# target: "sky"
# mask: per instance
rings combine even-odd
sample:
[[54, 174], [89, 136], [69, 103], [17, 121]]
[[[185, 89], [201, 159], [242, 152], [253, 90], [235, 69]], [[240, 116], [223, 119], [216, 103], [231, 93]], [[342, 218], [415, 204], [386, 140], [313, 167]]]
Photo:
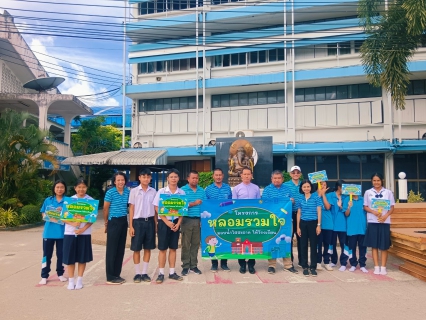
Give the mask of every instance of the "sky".
[[[124, 1], [112, 0], [12, 0], [1, 0], [0, 8], [8, 11], [15, 19], [15, 23], [25, 40], [50, 76], [61, 76], [65, 78], [65, 82], [58, 87], [62, 93], [78, 96], [95, 94], [119, 88], [122, 83], [123, 57], [122, 26], [124, 10]], [[89, 106], [122, 106], [121, 90], [95, 97], [81, 97], [80, 99]], [[90, 39], [82, 39], [86, 36]], [[130, 105], [130, 100], [126, 103]]]

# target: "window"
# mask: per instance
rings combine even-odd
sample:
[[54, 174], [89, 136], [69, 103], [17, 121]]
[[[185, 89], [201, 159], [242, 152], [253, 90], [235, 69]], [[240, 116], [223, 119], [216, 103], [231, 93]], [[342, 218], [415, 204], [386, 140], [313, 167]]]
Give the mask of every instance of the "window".
[[343, 42], [338, 44], [339, 48], [339, 55], [343, 55], [350, 54], [351, 52], [351, 43], [350, 41], [348, 42]]
[[239, 100], [239, 95], [237, 94], [231, 94], [230, 97], [230, 101], [229, 106], [234, 107], [234, 106], [238, 106]]
[[305, 88], [305, 101], [315, 101], [315, 88]]
[[179, 108], [182, 109], [188, 109], [189, 107], [188, 101], [188, 97], [183, 97], [179, 99]]
[[258, 63], [258, 52], [250, 52], [250, 64], [253, 64]]
[[272, 49], [271, 50], [270, 49], [268, 53], [269, 57], [269, 62], [277, 61], [277, 49]]
[[223, 67], [227, 67], [230, 66], [230, 55], [224, 55], [223, 58]]
[[167, 110], [171, 110], [172, 100], [173, 99], [168, 98], [170, 99], [164, 99], [164, 108], [165, 112]]
[[231, 54], [231, 65], [237, 65], [240, 63], [238, 62], [239, 58], [238, 60], [239, 54], [237, 53], [235, 54]]
[[248, 101], [248, 105], [256, 105], [258, 104], [257, 97], [257, 92], [251, 92], [250, 94], [249, 92]]
[[267, 104], [267, 92], [258, 92], [257, 99], [258, 104], [261, 105]]
[[418, 95], [425, 94], [425, 92], [424, 81], [422, 80], [414, 80], [416, 81], [412, 81], [413, 85], [413, 93], [414, 95]]
[[215, 108], [220, 107], [220, 95], [213, 95], [212, 98], [212, 108]]
[[179, 102], [179, 98], [172, 98], [172, 110], [179, 110], [180, 107]]
[[259, 51], [259, 63], [263, 63], [267, 62], [267, 51]]
[[270, 104], [276, 104], [277, 102], [277, 91], [269, 91], [267, 94], [267, 103]]
[[327, 50], [328, 56], [333, 56], [337, 55], [337, 44], [327, 44]]
[[336, 87], [334, 86], [329, 86], [331, 87], [326, 87], [326, 100], [332, 100], [336, 99]]
[[248, 93], [240, 93], [239, 96], [239, 105], [242, 106], [247, 106], [248, 104]]
[[246, 53], [239, 53], [239, 64], [242, 65], [246, 65]]
[[355, 40], [354, 43], [355, 53], [359, 53], [360, 51], [360, 49], [364, 41], [365, 40]]
[[223, 107], [229, 107], [230, 103], [229, 99], [229, 95], [227, 94], [225, 94], [220, 96], [220, 106]]
[[163, 111], [164, 109], [164, 99], [156, 99], [156, 111]]
[[305, 100], [305, 92], [304, 94], [305, 90], [303, 89], [296, 89], [295, 92], [295, 102], [304, 102]]
[[223, 57], [222, 55], [217, 55], [219, 56], [215, 56], [214, 59], [214, 67], [222, 67]]
[[283, 103], [285, 102], [284, 91], [282, 90], [278, 90], [277, 93], [277, 103]]
[[344, 85], [345, 86], [337, 86], [337, 99], [347, 99], [348, 97], [348, 86]]
[[325, 100], [325, 87], [317, 87], [319, 88], [315, 88], [315, 100], [318, 101]]

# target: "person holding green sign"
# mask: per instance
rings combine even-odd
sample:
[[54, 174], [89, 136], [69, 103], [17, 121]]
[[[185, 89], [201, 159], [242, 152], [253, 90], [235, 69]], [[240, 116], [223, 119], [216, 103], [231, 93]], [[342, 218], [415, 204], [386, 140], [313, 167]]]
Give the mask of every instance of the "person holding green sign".
[[[364, 245], [368, 247], [372, 247], [372, 252], [374, 264], [374, 274], [386, 275], [387, 273], [386, 267], [389, 247], [391, 243], [390, 238], [390, 217], [394, 210], [395, 201], [393, 194], [390, 190], [383, 188], [384, 180], [382, 175], [378, 173], [373, 174], [371, 179], [373, 187], [365, 192], [364, 199], [364, 209], [367, 213], [367, 229], [365, 237]], [[389, 201], [390, 206], [386, 209], [372, 209], [372, 199], [380, 199]], [[379, 249], [381, 252], [381, 263], [379, 266]]]
[[[64, 231], [65, 227], [63, 223], [60, 223], [59, 219], [54, 221], [50, 216], [45, 223], [43, 233], [43, 253], [41, 277], [42, 278], [39, 284], [46, 285], [50, 270], [51, 260], [55, 244], [56, 244], [56, 255], [57, 259], [56, 270], [58, 277], [61, 282], [65, 282], [68, 280], [62, 275], [64, 274], [63, 259], [63, 245]], [[63, 197], [66, 191], [66, 183], [62, 180], [58, 180], [53, 184], [52, 191], [53, 195], [47, 198], [46, 198], [40, 211], [44, 218], [51, 210], [59, 216], [63, 205]]]
[[159, 255], [158, 254], [159, 268], [159, 273], [155, 283], [163, 283], [164, 279], [164, 271], [167, 258], [167, 251], [169, 248], [169, 254], [168, 258], [169, 264], [169, 279], [180, 281], [184, 279], [175, 272], [176, 256], [176, 251], [178, 247], [179, 231], [183, 217], [174, 216], [158, 215], [158, 210], [161, 194], [175, 195], [185, 195], [185, 192], [177, 186], [179, 179], [179, 170], [172, 168], [166, 174], [168, 184], [166, 188], [161, 188], [157, 193], [152, 203], [154, 206], [157, 217], [159, 217], [157, 231]]
[[198, 187], [199, 175], [197, 171], [192, 170], [189, 173], [187, 178], [188, 184], [183, 187], [182, 188], [189, 202], [188, 215], [183, 217], [181, 229], [182, 233], [182, 247], [181, 251], [182, 271], [182, 275], [187, 276], [189, 271], [200, 275], [202, 272], [197, 268], [198, 260], [198, 251], [200, 244], [201, 234], [200, 213], [200, 206], [206, 198], [204, 189], [199, 186]]

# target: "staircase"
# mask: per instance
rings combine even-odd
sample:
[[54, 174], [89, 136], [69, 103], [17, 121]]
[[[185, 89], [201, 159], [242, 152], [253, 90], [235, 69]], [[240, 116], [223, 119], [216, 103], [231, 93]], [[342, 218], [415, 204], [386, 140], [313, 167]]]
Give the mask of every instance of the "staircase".
[[416, 204], [395, 204], [395, 210], [391, 217], [391, 234], [392, 246], [389, 250], [390, 253], [404, 260], [404, 264], [399, 267], [400, 270], [424, 281], [426, 281], [426, 203], [420, 203]]

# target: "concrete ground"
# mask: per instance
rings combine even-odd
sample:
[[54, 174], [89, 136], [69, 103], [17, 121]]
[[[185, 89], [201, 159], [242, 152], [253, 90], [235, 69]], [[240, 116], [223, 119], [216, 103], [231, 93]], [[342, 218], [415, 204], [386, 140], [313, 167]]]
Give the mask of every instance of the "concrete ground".
[[[39, 286], [42, 251], [42, 227], [11, 232], [0, 232], [0, 319], [125, 319], [140, 318], [163, 319], [264, 319], [284, 318], [291, 319], [400, 319], [426, 319], [424, 303], [426, 298], [426, 283], [399, 271], [398, 266], [402, 261], [391, 257], [388, 264], [388, 276], [379, 276], [360, 272], [320, 271], [317, 278], [294, 275], [284, 272], [280, 263], [274, 276], [267, 274], [267, 261], [256, 261], [256, 275], [240, 275], [236, 261], [229, 261], [232, 272], [228, 273], [221, 271], [215, 274], [210, 272], [210, 261], [200, 261], [199, 268], [203, 271], [202, 275], [189, 274], [181, 283], [166, 279], [160, 286], [154, 282], [135, 284], [132, 280], [134, 273], [131, 250], [126, 249], [122, 275], [128, 282], [120, 286], [105, 285], [105, 245], [93, 244], [94, 261], [88, 264], [85, 274], [83, 290], [66, 290], [67, 283], [61, 283], [53, 271], [46, 286]], [[158, 251], [154, 249], [148, 273], [154, 281], [158, 273], [157, 259]], [[95, 232], [104, 226], [100, 220], [94, 225]], [[372, 270], [372, 261], [369, 253], [367, 267]], [[177, 272], [182, 272], [178, 257]]]

